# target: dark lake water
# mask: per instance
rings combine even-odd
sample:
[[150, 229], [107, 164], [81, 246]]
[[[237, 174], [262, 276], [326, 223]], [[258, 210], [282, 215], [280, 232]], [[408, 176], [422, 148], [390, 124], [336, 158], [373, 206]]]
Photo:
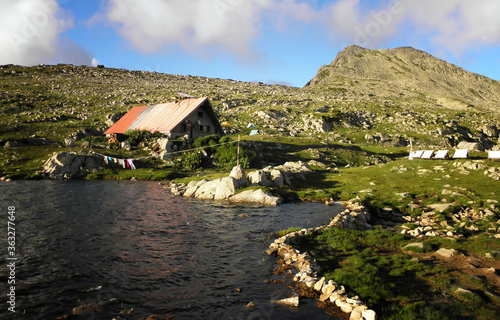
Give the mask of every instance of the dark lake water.
[[[273, 300], [287, 297], [292, 293], [282, 284], [270, 283], [276, 260], [263, 252], [267, 247], [268, 234], [291, 227], [311, 227], [326, 223], [342, 209], [317, 203], [287, 204], [278, 207], [238, 206], [222, 202], [202, 201], [173, 196], [154, 182], [104, 181], [79, 181], [65, 182], [43, 181], [16, 181], [0, 184], [0, 196], [2, 207], [2, 230], [7, 231], [8, 207], [15, 206], [15, 226], [16, 232], [15, 261], [15, 313], [8, 311], [9, 278], [7, 237], [3, 231], [0, 280], [2, 284], [0, 319], [55, 319], [71, 312], [77, 306], [102, 302], [106, 304], [75, 319], [141, 319], [153, 315], [173, 316], [177, 319], [332, 319], [311, 300], [303, 299], [298, 309], [292, 309], [269, 303]], [[245, 307], [251, 300], [256, 308]], [[119, 302], [107, 304], [113, 298]]]

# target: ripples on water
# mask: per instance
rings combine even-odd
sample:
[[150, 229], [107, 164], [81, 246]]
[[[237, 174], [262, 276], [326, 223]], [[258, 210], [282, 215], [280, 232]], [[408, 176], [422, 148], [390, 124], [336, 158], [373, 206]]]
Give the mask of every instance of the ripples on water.
[[[87, 182], [20, 181], [0, 184], [0, 199], [5, 211], [8, 206], [16, 206], [16, 251], [19, 259], [16, 270], [16, 315], [7, 311], [7, 303], [2, 303], [0, 317], [7, 319], [54, 319], [70, 312], [82, 303], [95, 303], [115, 298], [120, 302], [85, 314], [80, 319], [113, 319], [122, 311], [133, 309], [129, 314], [119, 315], [124, 319], [140, 319], [155, 314], [174, 316], [178, 319], [331, 319], [311, 301], [304, 300], [298, 310], [271, 304], [269, 300], [287, 297], [288, 293], [283, 285], [268, 283], [275, 260], [263, 253], [267, 246], [265, 242], [269, 234], [292, 226], [311, 227], [326, 223], [340, 209], [315, 203], [299, 204], [287, 204], [277, 207], [237, 206], [222, 202], [211, 202], [175, 197], [153, 182], [95, 181]], [[4, 267], [0, 272], [1, 282], [6, 284], [9, 270]], [[5, 249], [1, 258], [3, 266], [7, 265]], [[245, 306], [252, 300], [257, 307], [250, 309]], [[2, 301], [7, 301], [6, 292], [2, 292]], [[3, 225], [8, 222], [3, 214]]]

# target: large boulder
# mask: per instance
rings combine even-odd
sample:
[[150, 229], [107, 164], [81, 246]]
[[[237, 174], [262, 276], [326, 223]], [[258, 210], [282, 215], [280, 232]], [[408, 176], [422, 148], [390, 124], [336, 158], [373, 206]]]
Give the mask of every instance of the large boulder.
[[196, 192], [200, 186], [209, 181], [209, 180], [204, 179], [200, 181], [192, 181], [188, 184], [186, 189], [184, 193], [183, 194], [184, 197], [194, 197]]
[[218, 179], [212, 180], [193, 181], [188, 184], [183, 194], [186, 197], [195, 197], [200, 199], [213, 200], [229, 200], [233, 202], [240, 202], [259, 203], [267, 205], [279, 205], [282, 201], [281, 197], [275, 197], [260, 190], [249, 190], [235, 196], [236, 190], [247, 185], [248, 183], [245, 173], [241, 167], [235, 166], [231, 172], [230, 176]]
[[220, 179], [217, 184], [214, 200], [225, 200], [234, 195], [236, 190], [239, 186], [239, 181], [232, 177], [227, 177]]
[[213, 200], [224, 200], [235, 194], [236, 189], [240, 186], [239, 181], [232, 177], [226, 177], [219, 179], [211, 180], [209, 181], [205, 180], [204, 183], [198, 183], [190, 187], [189, 184], [183, 196], [189, 197], [193, 196], [200, 199]]
[[332, 128], [332, 124], [326, 121], [323, 117], [319, 118], [311, 114], [308, 115], [304, 116], [303, 115], [302, 120], [304, 124], [304, 130], [311, 130], [315, 132], [322, 133], [329, 132]]
[[486, 125], [488, 126], [485, 126], [481, 129], [484, 134], [490, 138], [498, 138], [499, 136], [499, 130], [494, 126]]
[[234, 166], [229, 176], [235, 179], [239, 182], [240, 186], [240, 187], [245, 186], [249, 183], [248, 182], [244, 169], [240, 166]]
[[99, 170], [103, 164], [102, 159], [94, 157], [90, 155], [79, 155], [73, 152], [56, 152], [48, 159], [44, 165], [44, 174], [51, 179], [57, 179], [59, 180], [64, 179], [83, 178], [89, 173]]
[[279, 196], [274, 196], [266, 192], [261, 189], [254, 190], [247, 190], [232, 196], [228, 199], [232, 202], [243, 203], [258, 203], [266, 205], [276, 206], [282, 203], [283, 199]]
[[265, 186], [274, 186], [279, 187], [285, 185], [292, 185], [293, 180], [298, 179], [303, 180], [307, 178], [306, 175], [313, 172], [307, 163], [300, 161], [297, 162], [286, 162], [285, 164], [275, 167], [270, 166], [266, 167], [261, 170], [251, 171], [253, 172], [248, 173], [247, 177], [249, 181], [252, 185]]
[[281, 170], [273, 169], [270, 173], [274, 186], [279, 187], [284, 186], [285, 183], [284, 176]]
[[110, 127], [114, 125], [124, 114], [125, 113], [116, 113], [114, 114], [108, 114], [106, 117], [106, 122], [105, 120], [106, 125], [110, 126]]
[[249, 180], [251, 184], [255, 185], [266, 186], [271, 186], [273, 185], [273, 181], [272, 181], [268, 178], [266, 173], [262, 170], [258, 170], [248, 173], [248, 180]]
[[169, 160], [173, 157], [172, 153], [173, 149], [173, 144], [171, 140], [167, 138], [162, 138], [157, 140], [160, 150], [160, 158], [165, 161]]
[[296, 162], [287, 162], [280, 166], [274, 167], [273, 170], [280, 170], [282, 175], [284, 184], [292, 186], [294, 180], [305, 180], [308, 174], [312, 173], [313, 171], [308, 164], [301, 161]]
[[476, 142], [460, 142], [457, 147], [459, 149], [467, 149], [470, 151], [485, 151], [485, 150], [480, 143]]
[[200, 185], [197, 189], [194, 194], [194, 197], [201, 199], [212, 200], [214, 199], [220, 179], [218, 179], [214, 180], [208, 181]]

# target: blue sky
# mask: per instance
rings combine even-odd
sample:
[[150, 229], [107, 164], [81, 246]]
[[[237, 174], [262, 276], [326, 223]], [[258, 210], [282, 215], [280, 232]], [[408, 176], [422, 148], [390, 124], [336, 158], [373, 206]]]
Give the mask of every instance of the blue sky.
[[320, 66], [331, 62], [339, 51], [352, 44], [373, 49], [380, 49], [407, 46], [418, 48], [470, 71], [485, 75], [500, 81], [500, 0], [378, 0], [374, 1], [362, 0], [164, 0], [0, 0], [0, 64], [15, 64], [28, 65], [66, 63], [91, 65], [102, 64], [108, 67], [154, 71], [172, 74], [185, 74], [248, 81], [285, 84], [302, 87], [313, 77]]

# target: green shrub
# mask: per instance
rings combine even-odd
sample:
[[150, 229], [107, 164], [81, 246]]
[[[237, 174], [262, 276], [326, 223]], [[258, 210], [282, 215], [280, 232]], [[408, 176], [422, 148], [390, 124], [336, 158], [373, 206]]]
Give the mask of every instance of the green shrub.
[[181, 158], [180, 157], [179, 162], [182, 168], [188, 170], [194, 170], [202, 167], [203, 162], [203, 158], [201, 153], [199, 152], [188, 152], [183, 154]]
[[146, 130], [128, 130], [123, 134], [125, 135], [128, 142], [133, 146], [137, 146], [142, 142], [146, 142], [152, 138], [156, 138], [161, 136], [161, 133], [157, 132], [153, 132], [153, 133]]
[[213, 146], [219, 143], [219, 137], [216, 135], [208, 135], [210, 136], [201, 137], [197, 138], [193, 143], [192, 145], [194, 148], [198, 148], [208, 146]]
[[[232, 167], [237, 164], [238, 154], [238, 145], [235, 143], [231, 144], [227, 144], [217, 147], [215, 154], [215, 158], [217, 161], [219, 166], [224, 167]], [[251, 153], [247, 151], [240, 147], [239, 160], [239, 164], [244, 168], [250, 168], [250, 157]], [[222, 140], [222, 138], [220, 143], [224, 143]]]

